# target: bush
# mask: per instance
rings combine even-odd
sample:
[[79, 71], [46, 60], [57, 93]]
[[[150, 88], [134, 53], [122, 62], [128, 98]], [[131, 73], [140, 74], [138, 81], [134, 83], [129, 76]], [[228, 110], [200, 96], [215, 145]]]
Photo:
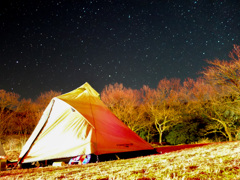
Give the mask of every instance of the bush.
[[196, 142], [202, 137], [198, 134], [199, 130], [199, 123], [197, 122], [192, 123], [188, 122], [186, 123], [182, 123], [178, 124], [171, 129], [171, 130], [166, 137], [166, 141], [171, 144], [173, 145], [182, 144], [189, 144], [193, 142]]

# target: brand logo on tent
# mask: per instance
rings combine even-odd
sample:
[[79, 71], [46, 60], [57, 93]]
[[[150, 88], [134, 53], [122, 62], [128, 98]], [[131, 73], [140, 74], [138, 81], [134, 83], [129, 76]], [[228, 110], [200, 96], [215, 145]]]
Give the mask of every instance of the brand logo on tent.
[[117, 144], [117, 146], [122, 146], [126, 147], [133, 146], [133, 143], [129, 143], [127, 144]]

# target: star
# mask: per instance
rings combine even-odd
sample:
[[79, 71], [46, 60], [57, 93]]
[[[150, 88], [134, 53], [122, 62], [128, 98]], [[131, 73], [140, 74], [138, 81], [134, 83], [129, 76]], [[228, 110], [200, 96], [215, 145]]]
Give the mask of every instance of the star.
[[129, 1], [54, 1], [26, 2], [8, 1], [3, 7], [0, 15], [1, 19], [0, 29], [1, 43], [0, 55], [1, 59], [0, 70], [1, 74], [0, 79], [0, 89], [18, 92], [22, 97], [35, 99], [43, 91], [53, 90], [58, 91], [70, 90], [70, 86], [76, 88], [87, 81], [100, 93], [106, 85], [118, 82], [130, 88], [140, 88], [146, 84], [153, 88], [157, 86], [159, 81], [164, 78], [179, 78], [183, 80], [187, 78], [197, 78], [199, 73], [206, 64], [206, 59], [228, 59], [228, 54], [235, 44], [239, 43], [240, 39], [240, 9], [238, 1], [180, 1]]

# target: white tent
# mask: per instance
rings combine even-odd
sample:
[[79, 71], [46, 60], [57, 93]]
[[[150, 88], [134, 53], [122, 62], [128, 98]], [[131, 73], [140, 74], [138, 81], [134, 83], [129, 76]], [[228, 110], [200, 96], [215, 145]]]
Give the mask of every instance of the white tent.
[[141, 138], [117, 118], [104, 104], [100, 99], [98, 94], [87, 82], [84, 85], [68, 93], [53, 98], [45, 110], [39, 122], [34, 131], [24, 146], [19, 157], [19, 163], [27, 163], [39, 161], [43, 161], [62, 158], [67, 158], [85, 154], [90, 154], [99, 155], [121, 153], [149, 150], [153, 150], [150, 144], [145, 141]]

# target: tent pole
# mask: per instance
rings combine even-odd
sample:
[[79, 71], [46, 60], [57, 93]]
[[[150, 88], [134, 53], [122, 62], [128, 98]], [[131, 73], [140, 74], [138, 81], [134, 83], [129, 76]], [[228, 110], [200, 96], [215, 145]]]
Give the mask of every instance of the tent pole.
[[97, 161], [95, 162], [100, 162], [99, 157], [97, 154]]

